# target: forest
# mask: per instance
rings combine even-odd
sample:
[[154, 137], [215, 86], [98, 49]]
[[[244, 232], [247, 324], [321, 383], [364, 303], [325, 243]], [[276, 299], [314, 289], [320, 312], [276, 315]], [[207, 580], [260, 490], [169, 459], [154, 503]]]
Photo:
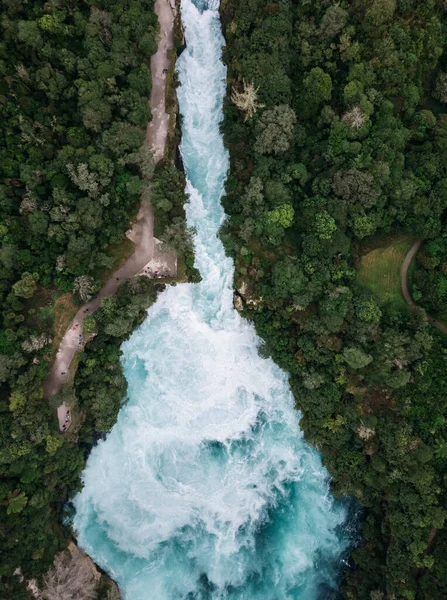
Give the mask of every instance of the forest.
[[[356, 541], [341, 583], [342, 597], [351, 600], [440, 600], [447, 597], [447, 433], [445, 387], [447, 375], [447, 338], [431, 324], [426, 311], [440, 317], [446, 313], [447, 101], [447, 8], [443, 0], [301, 0], [297, 1], [223, 0], [221, 10], [225, 40], [224, 57], [228, 70], [228, 90], [222, 127], [232, 163], [223, 202], [228, 217], [220, 232], [228, 253], [236, 259], [235, 304], [254, 323], [263, 343], [260, 350], [288, 372], [306, 439], [318, 448], [329, 471], [334, 494], [354, 498], [361, 511], [361, 539]], [[409, 310], [399, 292], [384, 299], [379, 292], [384, 279], [365, 285], [357, 273], [360, 259], [376, 245], [411, 243], [418, 238], [425, 241], [410, 275], [416, 310]]]
[[417, 254], [417, 267], [414, 277], [412, 293], [414, 299], [423, 305], [429, 313], [440, 316], [447, 316], [447, 239], [441, 235], [427, 241], [422, 251]]

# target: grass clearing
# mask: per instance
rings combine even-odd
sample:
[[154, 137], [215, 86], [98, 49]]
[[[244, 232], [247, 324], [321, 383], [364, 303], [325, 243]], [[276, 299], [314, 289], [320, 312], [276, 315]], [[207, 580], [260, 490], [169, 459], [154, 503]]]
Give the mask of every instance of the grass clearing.
[[73, 294], [69, 293], [66, 293], [56, 299], [54, 307], [54, 325], [53, 332], [52, 353], [53, 357], [56, 353], [63, 337], [70, 323], [76, 314], [79, 308], [73, 301]]
[[415, 238], [409, 235], [405, 235], [394, 238], [384, 240], [382, 245], [366, 252], [359, 259], [356, 266], [357, 272], [357, 280], [360, 285], [368, 288], [384, 303], [390, 303], [400, 308], [407, 307], [401, 291], [400, 274], [401, 267], [405, 257], [414, 242]]
[[79, 364], [81, 356], [81, 352], [83, 352], [83, 349], [81, 349], [76, 351], [70, 364], [69, 369], [69, 377], [68, 382], [71, 386], [72, 385], [74, 384], [74, 380]]

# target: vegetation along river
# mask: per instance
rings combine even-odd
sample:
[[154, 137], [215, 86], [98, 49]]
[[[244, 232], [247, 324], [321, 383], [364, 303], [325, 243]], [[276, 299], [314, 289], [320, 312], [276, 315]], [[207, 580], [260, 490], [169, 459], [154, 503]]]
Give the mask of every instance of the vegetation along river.
[[316, 451], [306, 444], [298, 427], [300, 415], [295, 411], [287, 377], [272, 361], [258, 357], [259, 341], [251, 324], [241, 318], [232, 305], [233, 266], [217, 235], [224, 216], [220, 203], [229, 162], [219, 129], [225, 86], [225, 68], [221, 60], [222, 37], [217, 3], [196, 6], [189, 0], [182, 0], [182, 14], [187, 46], [178, 62], [180, 111], [183, 117], [182, 154], [187, 175], [188, 224], [195, 227], [196, 263], [203, 277], [201, 284], [183, 284], [167, 289], [149, 311], [147, 319], [123, 347], [125, 372], [129, 383], [129, 397], [112, 432], [92, 450], [84, 474], [85, 489], [75, 498], [75, 524], [80, 545], [117, 581], [126, 600], [309, 600], [333, 597], [339, 565], [349, 537], [344, 533], [345, 509], [331, 497], [327, 474]]

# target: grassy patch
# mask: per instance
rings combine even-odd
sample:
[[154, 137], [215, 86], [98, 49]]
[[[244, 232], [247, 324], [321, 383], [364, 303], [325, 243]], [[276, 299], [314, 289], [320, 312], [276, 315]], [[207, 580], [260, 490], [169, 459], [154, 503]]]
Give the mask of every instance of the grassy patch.
[[82, 350], [77, 350], [75, 354], [74, 355], [69, 367], [69, 380], [68, 380], [70, 385], [73, 385], [75, 376], [78, 368]]
[[373, 249], [368, 249], [359, 259], [356, 266], [357, 270], [357, 280], [360, 285], [371, 289], [378, 298], [384, 303], [390, 303], [401, 308], [406, 306], [401, 290], [400, 277], [400, 270], [405, 257], [414, 242], [414, 237], [408, 235], [384, 240], [382, 245]]
[[66, 293], [55, 300], [54, 311], [54, 325], [53, 332], [52, 355], [55, 355], [63, 337], [70, 323], [76, 314], [79, 308], [73, 301], [73, 295], [70, 293]]

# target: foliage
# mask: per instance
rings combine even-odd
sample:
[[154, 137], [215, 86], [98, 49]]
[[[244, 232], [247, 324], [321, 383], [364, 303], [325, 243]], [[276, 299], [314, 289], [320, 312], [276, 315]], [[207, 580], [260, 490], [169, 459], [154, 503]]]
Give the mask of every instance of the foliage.
[[238, 109], [245, 113], [244, 121], [245, 121], [251, 118], [256, 113], [258, 109], [264, 107], [258, 103], [258, 91], [252, 82], [248, 84], [243, 80], [243, 87], [242, 91], [238, 91], [234, 86], [231, 95], [231, 99]]
[[179, 217], [175, 217], [172, 222], [165, 230], [162, 236], [162, 240], [169, 246], [173, 247], [181, 254], [192, 254], [193, 250], [193, 244], [192, 237], [195, 233], [195, 229], [192, 227], [188, 228], [184, 219]]
[[91, 443], [97, 432], [108, 432], [114, 424], [125, 397], [127, 388], [127, 383], [123, 374], [120, 361], [122, 353], [120, 349], [121, 344], [144, 319], [146, 315], [146, 310], [155, 300], [157, 287], [144, 276], [123, 284], [113, 297], [103, 299], [101, 306], [95, 314], [94, 319], [98, 331], [93, 340], [89, 342], [81, 356], [74, 384], [74, 390], [81, 411], [86, 411], [87, 415], [81, 435], [83, 440]]
[[6, 501], [7, 505], [7, 514], [16, 514], [22, 512], [26, 505], [28, 501], [27, 497], [26, 497], [24, 492], [21, 492], [17, 489], [14, 493], [9, 493]]
[[89, 276], [83, 275], [75, 278], [73, 288], [73, 293], [78, 295], [81, 301], [85, 302], [89, 300], [92, 296], [92, 294], [95, 290], [95, 284], [93, 278]]
[[157, 166], [149, 193], [155, 216], [155, 234], [163, 241], [177, 250], [179, 261], [184, 260], [186, 274], [190, 282], [199, 282], [201, 278], [199, 271], [194, 265], [193, 242], [194, 228], [187, 228], [185, 217], [185, 205], [188, 199], [185, 189], [186, 183], [184, 173], [167, 162], [161, 162]]
[[[227, 98], [223, 128], [231, 164], [223, 203], [228, 216], [221, 237], [236, 262], [235, 285], [242, 294], [243, 314], [253, 320], [269, 354], [288, 372], [307, 439], [318, 446], [331, 475], [334, 493], [352, 495], [364, 508], [363, 539], [352, 555], [352, 569], [345, 573], [343, 591], [345, 598], [445, 599], [445, 530], [447, 483], [443, 474], [447, 417], [443, 391], [446, 374], [446, 341], [430, 326], [423, 309], [411, 314], [401, 297], [399, 272], [404, 256], [417, 236], [427, 239], [413, 280], [425, 306], [440, 311], [445, 304], [443, 229], [447, 204], [447, 115], [445, 109], [446, 14], [442, 1], [384, 0], [275, 2], [227, 0], [222, 9], [229, 91], [241, 81], [252, 81], [264, 106], [247, 121]], [[378, 249], [373, 234], [385, 241]]]
[[416, 299], [426, 308], [428, 312], [439, 315], [444, 318], [447, 314], [447, 238], [440, 236], [425, 244], [416, 257], [417, 268], [414, 277], [413, 297], [419, 292], [419, 297]]
[[[55, 553], [65, 548], [71, 532], [63, 523], [64, 503], [80, 487], [80, 474], [97, 431], [110, 429], [126, 389], [119, 362], [119, 345], [144, 315], [142, 304], [153, 300], [154, 293], [143, 289], [138, 301], [128, 301], [132, 312], [122, 324], [114, 313], [109, 324], [99, 323], [98, 345], [108, 325], [113, 334], [103, 373], [110, 376], [106, 395], [100, 386], [93, 401], [93, 381], [84, 380], [91, 397], [78, 399], [68, 386], [50, 405], [43, 399], [43, 386], [53, 357], [50, 342], [53, 337], [54, 299], [62, 292], [75, 291], [82, 302], [97, 291], [98, 275], [109, 265], [108, 246], [120, 243], [139, 205], [147, 180], [153, 173], [153, 162], [143, 144], [149, 112], [150, 73], [146, 65], [149, 54], [155, 51], [158, 23], [152, 0], [56, 2], [33, 2], [5, 2], [2, 7], [0, 55], [0, 319], [0, 598], [29, 598], [24, 588], [27, 579], [41, 576], [53, 562]], [[53, 410], [62, 400], [79, 412], [77, 430], [61, 436]], [[13, 573], [20, 565], [25, 584]]]
[[267, 110], [263, 112], [257, 125], [258, 134], [254, 148], [258, 152], [262, 154], [279, 154], [285, 152], [289, 149], [296, 118], [294, 111], [288, 105], [279, 105], [270, 110]]

